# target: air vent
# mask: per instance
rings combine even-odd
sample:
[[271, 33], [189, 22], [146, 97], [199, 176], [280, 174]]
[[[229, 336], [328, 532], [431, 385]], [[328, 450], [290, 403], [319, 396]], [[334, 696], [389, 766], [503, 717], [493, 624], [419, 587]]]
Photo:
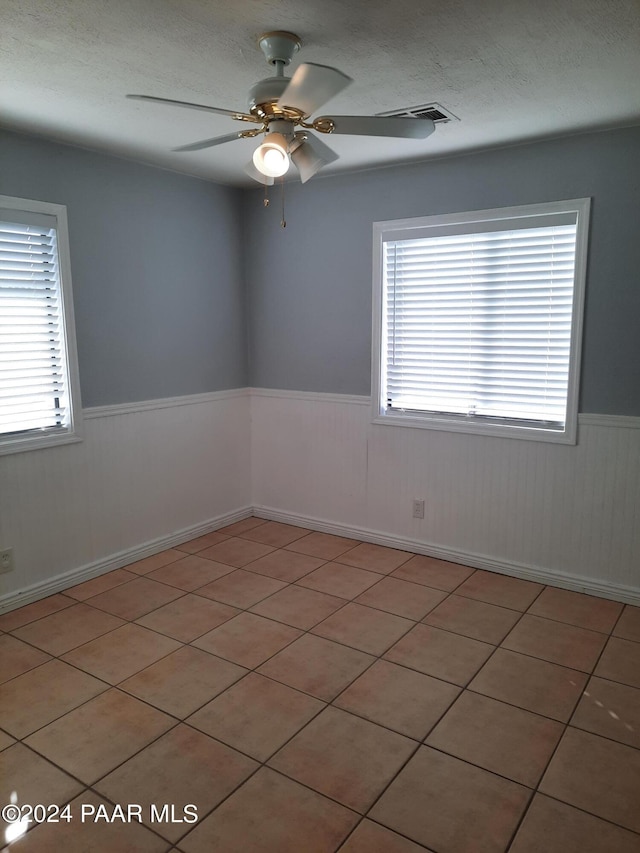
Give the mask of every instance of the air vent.
[[448, 110], [441, 105], [436, 103], [423, 105], [395, 110], [377, 114], [383, 116], [413, 117], [430, 119], [435, 123], [446, 123], [452, 121], [459, 121], [459, 119]]

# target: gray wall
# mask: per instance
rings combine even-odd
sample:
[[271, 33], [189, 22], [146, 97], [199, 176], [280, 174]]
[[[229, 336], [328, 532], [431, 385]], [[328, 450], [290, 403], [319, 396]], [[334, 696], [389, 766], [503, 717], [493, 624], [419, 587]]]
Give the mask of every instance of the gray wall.
[[214, 391], [247, 385], [245, 310], [241, 263], [241, 191], [123, 160], [18, 134], [0, 133], [0, 194], [66, 204], [69, 223], [74, 302], [83, 406], [104, 405]]
[[83, 406], [129, 402], [251, 385], [260, 387], [359, 394], [370, 394], [372, 221], [589, 196], [593, 198], [580, 407], [582, 412], [640, 416], [640, 166], [640, 128], [630, 128], [343, 176], [317, 177], [305, 186], [286, 184], [286, 229], [280, 229], [280, 191], [272, 191], [272, 207], [263, 208], [261, 190], [244, 192], [111, 157], [26, 136], [0, 132], [0, 193], [61, 203], [68, 207], [76, 320]]
[[585, 135], [344, 176], [317, 177], [304, 186], [286, 184], [286, 229], [280, 229], [280, 193], [273, 192], [273, 206], [264, 209], [261, 189], [244, 194], [245, 259], [248, 288], [250, 360], [250, 384], [258, 387], [369, 395], [370, 389], [372, 225], [374, 221], [591, 196], [592, 207], [580, 402], [581, 412], [640, 416], [640, 127]]

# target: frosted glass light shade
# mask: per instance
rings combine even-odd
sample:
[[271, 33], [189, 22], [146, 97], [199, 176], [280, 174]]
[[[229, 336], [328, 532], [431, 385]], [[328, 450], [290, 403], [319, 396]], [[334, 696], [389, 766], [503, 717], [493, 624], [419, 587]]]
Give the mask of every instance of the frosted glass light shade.
[[253, 155], [253, 162], [257, 170], [264, 175], [268, 177], [280, 177], [286, 173], [290, 165], [290, 160], [287, 151], [288, 145], [287, 141], [283, 135], [278, 133], [269, 133], [255, 151]]

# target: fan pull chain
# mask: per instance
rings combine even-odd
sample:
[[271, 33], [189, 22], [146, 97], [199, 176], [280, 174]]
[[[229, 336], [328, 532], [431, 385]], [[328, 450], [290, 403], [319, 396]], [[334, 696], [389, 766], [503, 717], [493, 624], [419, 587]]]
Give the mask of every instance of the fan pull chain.
[[268, 196], [268, 186], [266, 183], [264, 186], [264, 195], [263, 204], [265, 208], [269, 206], [270, 202]]
[[285, 188], [284, 175], [281, 179], [281, 189], [282, 211], [282, 218], [280, 223], [282, 228], [286, 228], [285, 209]]

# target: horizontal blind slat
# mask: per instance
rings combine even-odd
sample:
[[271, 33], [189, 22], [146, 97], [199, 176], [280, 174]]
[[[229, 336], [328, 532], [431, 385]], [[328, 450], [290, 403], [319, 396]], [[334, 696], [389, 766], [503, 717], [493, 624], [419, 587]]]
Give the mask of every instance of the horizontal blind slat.
[[571, 332], [576, 225], [569, 224], [507, 231], [494, 228], [489, 233], [456, 234], [388, 241], [383, 245], [384, 306], [387, 351], [382, 360], [387, 405], [394, 410], [405, 408], [557, 422], [563, 421], [566, 402]]
[[[67, 428], [70, 422], [68, 404], [68, 381], [64, 351], [64, 335], [55, 225], [55, 218], [46, 214], [2, 210], [0, 226], [0, 433], [16, 433]], [[19, 221], [11, 222], [10, 215], [15, 215]]]

